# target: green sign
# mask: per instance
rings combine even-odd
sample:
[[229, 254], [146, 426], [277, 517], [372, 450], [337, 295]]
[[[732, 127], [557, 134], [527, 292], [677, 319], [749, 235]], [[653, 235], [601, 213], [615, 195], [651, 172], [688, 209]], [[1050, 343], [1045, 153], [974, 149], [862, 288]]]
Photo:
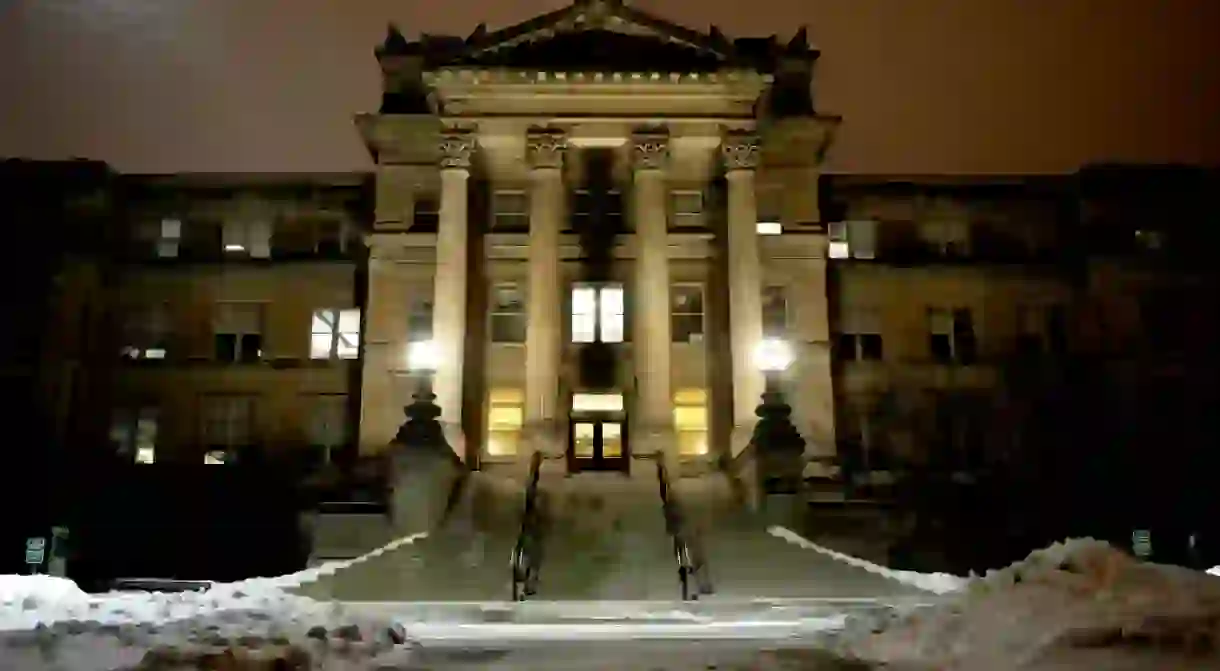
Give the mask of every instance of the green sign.
[[46, 538], [42, 537], [32, 537], [27, 539], [25, 549], [25, 563], [29, 565], [40, 565], [44, 562], [46, 543]]

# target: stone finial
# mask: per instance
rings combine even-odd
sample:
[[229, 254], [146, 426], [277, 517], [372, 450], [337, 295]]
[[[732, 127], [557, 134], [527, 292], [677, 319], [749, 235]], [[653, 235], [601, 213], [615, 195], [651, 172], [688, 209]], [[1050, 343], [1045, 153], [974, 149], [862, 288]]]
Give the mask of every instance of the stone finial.
[[722, 142], [722, 149], [726, 170], [730, 172], [738, 170], [752, 170], [757, 167], [759, 154], [759, 143], [757, 135], [748, 131], [735, 131], [727, 132]]
[[632, 138], [632, 165], [635, 170], [659, 170], [665, 168], [669, 157], [669, 137], [664, 131], [656, 130], [648, 130], [635, 133]]
[[536, 169], [557, 169], [562, 168], [564, 155], [568, 146], [566, 136], [562, 131], [551, 129], [534, 129], [528, 133], [526, 142], [527, 156], [530, 167]]
[[475, 140], [473, 135], [470, 131], [459, 129], [449, 129], [442, 132], [439, 140], [440, 158], [440, 168], [445, 169], [458, 169], [469, 170], [471, 163], [471, 159], [475, 146]]

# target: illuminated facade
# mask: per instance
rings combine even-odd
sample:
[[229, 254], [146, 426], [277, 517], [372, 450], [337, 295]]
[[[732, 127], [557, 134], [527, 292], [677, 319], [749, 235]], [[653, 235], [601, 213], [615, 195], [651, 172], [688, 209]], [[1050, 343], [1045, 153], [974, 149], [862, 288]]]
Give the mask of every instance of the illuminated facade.
[[[630, 470], [639, 459], [664, 454], [696, 471], [741, 452], [764, 384], [750, 355], [764, 337], [785, 338], [796, 354], [783, 382], [811, 457], [849, 457], [863, 471], [885, 471], [893, 459], [927, 450], [916, 436], [934, 432], [953, 469], [986, 463], [985, 414], [964, 409], [999, 386], [1005, 363], [1014, 352], [1066, 350], [1090, 341], [1079, 314], [1099, 283], [1071, 233], [1079, 219], [1073, 178], [898, 179], [823, 175], [821, 166], [840, 120], [815, 110], [812, 77], [817, 55], [802, 30], [787, 43], [691, 31], [612, 0], [579, 0], [571, 6], [501, 30], [410, 42], [393, 29], [377, 52], [385, 86], [380, 112], [357, 115], [356, 127], [377, 164], [371, 175], [127, 176], [123, 186], [140, 262], [129, 263], [119, 292], [126, 366], [118, 373], [113, 440], [136, 460], [224, 461], [251, 445], [313, 461], [381, 452], [393, 437], [419, 380], [406, 363], [410, 342], [431, 340], [440, 352], [432, 382], [452, 444], [467, 464], [516, 470], [536, 448], [577, 470]], [[1123, 314], [1124, 298], [1111, 296], [1104, 309]]]

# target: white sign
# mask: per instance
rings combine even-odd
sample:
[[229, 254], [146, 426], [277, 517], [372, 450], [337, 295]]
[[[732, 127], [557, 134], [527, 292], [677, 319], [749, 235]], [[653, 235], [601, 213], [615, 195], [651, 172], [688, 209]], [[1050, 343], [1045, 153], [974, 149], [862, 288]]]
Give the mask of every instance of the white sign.
[[27, 539], [26, 544], [25, 560], [26, 564], [39, 565], [43, 562], [45, 553], [46, 539], [42, 537], [32, 537]]
[[1144, 530], [1137, 530], [1132, 533], [1132, 550], [1135, 555], [1140, 558], [1146, 558], [1150, 556], [1152, 552], [1151, 537], [1150, 531]]

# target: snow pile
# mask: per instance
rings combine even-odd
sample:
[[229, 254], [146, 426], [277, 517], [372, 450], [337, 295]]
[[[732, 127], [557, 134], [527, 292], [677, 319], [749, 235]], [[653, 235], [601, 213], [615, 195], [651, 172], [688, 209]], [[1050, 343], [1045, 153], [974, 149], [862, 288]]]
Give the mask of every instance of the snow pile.
[[45, 576], [0, 576], [0, 659], [31, 671], [44, 668], [81, 670], [134, 668], [140, 662], [165, 665], [229, 664], [221, 659], [305, 660], [326, 669], [360, 668], [376, 659], [389, 665], [406, 652], [404, 631], [387, 619], [359, 618], [338, 604], [321, 602], [291, 594], [287, 591], [416, 541], [425, 533], [401, 538], [358, 558], [328, 563], [284, 576], [214, 584], [205, 591], [172, 593], [118, 592], [90, 596], [68, 579]]
[[895, 570], [821, 546], [785, 528], [776, 526], [767, 530], [770, 534], [805, 549], [811, 550], [877, 575], [882, 576], [903, 584], [937, 594], [951, 594], [961, 590], [969, 583], [968, 579], [943, 573], [928, 574], [909, 571]]
[[937, 669], [1059, 669], [1080, 668], [1135, 669], [1220, 669], [1220, 580], [1189, 569], [1140, 562], [1101, 541], [1077, 538], [1034, 552], [1027, 559], [969, 582], [967, 589], [952, 601], [885, 622], [864, 623], [872, 632], [850, 627], [840, 642], [842, 652], [862, 660]]

